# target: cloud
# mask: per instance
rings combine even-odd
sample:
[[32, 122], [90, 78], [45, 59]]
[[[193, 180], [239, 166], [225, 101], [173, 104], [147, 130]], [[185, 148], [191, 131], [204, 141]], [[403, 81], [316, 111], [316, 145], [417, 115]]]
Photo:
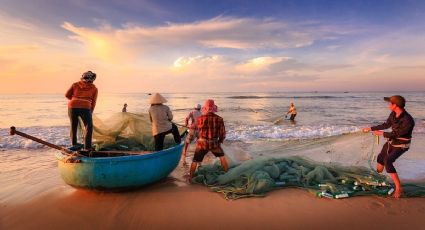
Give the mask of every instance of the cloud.
[[320, 78], [314, 66], [299, 62], [291, 57], [281, 56], [263, 56], [251, 58], [244, 60], [240, 60], [218, 55], [211, 56], [199, 55], [198, 56], [188, 57], [183, 56], [176, 59], [171, 68], [176, 77], [185, 78], [201, 78], [207, 80], [225, 80], [230, 82], [234, 82], [238, 85], [242, 85], [248, 83], [262, 82], [263, 85], [269, 82], [301, 82], [314, 81]]
[[349, 29], [342, 29], [335, 26], [326, 26], [318, 24], [290, 24], [282, 21], [271, 19], [218, 17], [207, 20], [199, 21], [189, 23], [168, 23], [164, 25], [148, 27], [129, 23], [119, 28], [115, 28], [109, 25], [102, 25], [97, 28], [80, 27], [68, 22], [64, 22], [62, 27], [73, 34], [71, 38], [76, 39], [86, 45], [89, 51], [98, 57], [107, 59], [115, 56], [122, 57], [124, 53], [129, 54], [133, 58], [139, 55], [160, 50], [207, 49], [213, 48], [247, 50], [276, 49], [298, 48], [312, 45], [316, 41], [323, 39], [328, 39], [352, 33]]

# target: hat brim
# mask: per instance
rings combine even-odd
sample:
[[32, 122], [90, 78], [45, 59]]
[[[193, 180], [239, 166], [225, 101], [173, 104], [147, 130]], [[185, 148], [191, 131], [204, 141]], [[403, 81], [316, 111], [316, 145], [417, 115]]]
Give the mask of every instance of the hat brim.
[[389, 102], [391, 102], [390, 97], [384, 97], [384, 101]]

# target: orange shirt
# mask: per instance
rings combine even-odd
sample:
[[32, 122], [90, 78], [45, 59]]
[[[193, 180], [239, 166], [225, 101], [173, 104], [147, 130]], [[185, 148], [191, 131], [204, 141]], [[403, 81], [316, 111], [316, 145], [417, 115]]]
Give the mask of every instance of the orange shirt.
[[98, 91], [96, 87], [93, 83], [89, 83], [81, 81], [80, 81], [73, 84], [72, 85], [66, 93], [65, 96], [70, 100], [68, 104], [68, 108], [77, 108], [90, 109], [93, 111], [95, 107], [97, 98]]

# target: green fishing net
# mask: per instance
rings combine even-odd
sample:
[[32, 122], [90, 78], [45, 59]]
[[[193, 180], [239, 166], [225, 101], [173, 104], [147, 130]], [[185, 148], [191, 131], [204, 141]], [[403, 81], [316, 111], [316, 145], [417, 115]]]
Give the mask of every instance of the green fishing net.
[[[93, 116], [94, 131], [93, 132], [93, 143], [97, 151], [98, 150], [108, 150], [131, 151], [150, 151], [154, 150], [154, 139], [152, 135], [150, 118], [148, 114], [121, 113], [117, 113], [106, 119], [102, 120], [95, 116]], [[175, 145], [172, 135], [167, 135], [164, 142], [164, 149]]]
[[[394, 191], [392, 187], [387, 181], [385, 176], [375, 173], [364, 167], [349, 167], [315, 162], [297, 156], [273, 158], [267, 157], [259, 157], [242, 163], [233, 167], [225, 174], [220, 164], [207, 165], [199, 168], [193, 179], [193, 183], [203, 184], [211, 187], [213, 191], [223, 193], [226, 199], [236, 199], [248, 197], [264, 196], [266, 192], [281, 188], [293, 187], [306, 189], [318, 196], [335, 199], [364, 195], [389, 195]], [[409, 184], [404, 184], [405, 195], [409, 197], [420, 196], [425, 196], [425, 186]]]

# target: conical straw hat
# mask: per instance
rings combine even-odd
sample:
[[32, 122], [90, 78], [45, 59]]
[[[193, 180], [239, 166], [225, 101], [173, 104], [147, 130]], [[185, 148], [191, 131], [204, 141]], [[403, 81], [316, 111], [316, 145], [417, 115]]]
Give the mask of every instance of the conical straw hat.
[[162, 104], [167, 102], [167, 101], [161, 94], [157, 93], [155, 93], [150, 99], [150, 104]]

